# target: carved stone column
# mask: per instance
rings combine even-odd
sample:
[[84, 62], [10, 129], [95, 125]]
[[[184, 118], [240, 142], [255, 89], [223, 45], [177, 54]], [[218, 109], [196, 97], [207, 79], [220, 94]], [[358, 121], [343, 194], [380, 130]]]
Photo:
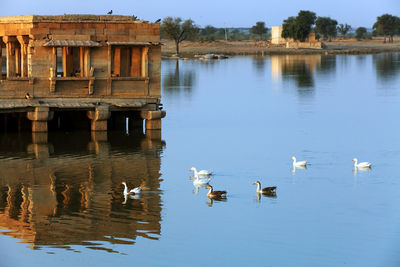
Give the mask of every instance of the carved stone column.
[[15, 45], [17, 41], [16, 37], [6, 36], [5, 37], [4, 35], [3, 40], [6, 45], [6, 49], [7, 53], [6, 52], [7, 62], [7, 78], [10, 77], [15, 77], [16, 75], [16, 63], [15, 50], [16, 46]]
[[101, 106], [97, 106], [94, 111], [88, 111], [87, 114], [89, 119], [91, 119], [91, 130], [94, 131], [107, 131], [107, 121], [110, 117], [110, 115], [109, 106], [105, 105]]
[[35, 107], [35, 110], [31, 112], [27, 112], [27, 118], [32, 121], [32, 132], [47, 132], [48, 130], [48, 120], [50, 120], [54, 117], [54, 112], [49, 110], [49, 107]]
[[[2, 37], [0, 37], [0, 66], [2, 66], [2, 54], [3, 42]], [[2, 67], [0, 67], [0, 80], [1, 80], [3, 76], [2, 75]]]

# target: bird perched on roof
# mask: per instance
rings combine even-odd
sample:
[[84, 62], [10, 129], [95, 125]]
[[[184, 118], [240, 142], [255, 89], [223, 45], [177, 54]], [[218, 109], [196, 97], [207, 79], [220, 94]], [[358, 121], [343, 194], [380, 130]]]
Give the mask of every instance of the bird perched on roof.
[[160, 23], [161, 19], [157, 19], [154, 23]]
[[28, 100], [32, 99], [32, 95], [31, 97], [29, 93], [26, 93], [25, 95], [25, 99]]
[[111, 10], [106, 14], [110, 15], [114, 12]]

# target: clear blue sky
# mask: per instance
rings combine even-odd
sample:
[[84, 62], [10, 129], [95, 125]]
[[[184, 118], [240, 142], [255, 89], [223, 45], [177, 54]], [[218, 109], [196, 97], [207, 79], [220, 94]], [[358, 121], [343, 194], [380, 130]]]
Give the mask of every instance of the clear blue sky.
[[111, 8], [115, 14], [126, 15], [135, 15], [142, 19], [151, 21], [168, 16], [187, 18], [191, 18], [200, 26], [212, 25], [216, 27], [250, 27], [257, 21], [265, 21], [268, 27], [276, 25], [281, 25], [283, 20], [290, 16], [295, 16], [299, 10], [310, 10], [316, 12], [318, 16], [328, 16], [335, 19], [340, 23], [347, 23], [355, 27], [360, 26], [371, 27], [377, 16], [386, 13], [400, 16], [400, 0], [335, 0], [331, 1], [319, 0], [276, 0], [272, 1], [264, 0], [229, 1], [225, 0], [168, 0], [110, 0], [106, 1], [78, 0], [55, 1], [51, 0], [0, 0], [1, 4], [0, 11], [0, 16], [6, 16], [36, 14], [41, 15], [74, 14], [106, 14]]

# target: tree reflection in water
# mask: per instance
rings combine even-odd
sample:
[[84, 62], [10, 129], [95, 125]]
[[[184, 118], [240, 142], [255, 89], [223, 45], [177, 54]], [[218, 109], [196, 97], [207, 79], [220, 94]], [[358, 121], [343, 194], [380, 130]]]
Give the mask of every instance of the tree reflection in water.
[[164, 60], [163, 63], [163, 67], [167, 68], [166, 74], [162, 78], [163, 92], [166, 96], [180, 94], [182, 91], [185, 92], [191, 93], [196, 76], [194, 71], [189, 68], [182, 70], [179, 67], [179, 60], [174, 61], [170, 60]]
[[271, 56], [271, 73], [274, 79], [281, 78], [285, 81], [295, 81], [298, 93], [303, 96], [309, 96], [313, 95], [315, 87], [314, 76], [317, 72], [320, 75], [326, 75], [331, 73], [336, 67], [336, 56], [308, 55], [286, 55], [284, 56]]
[[381, 54], [373, 55], [373, 61], [375, 65], [377, 76], [377, 78], [381, 81], [386, 82], [390, 82], [399, 74], [400, 70], [400, 54], [398, 53], [383, 53], [385, 54]]
[[259, 56], [253, 56], [252, 59], [253, 65], [258, 73], [264, 75], [265, 75], [266, 67], [266, 65], [267, 61], [265, 56], [261, 56], [257, 55]]
[[[138, 133], [129, 136], [122, 133], [111, 133], [89, 134], [91, 133], [50, 134], [43, 137], [36, 133], [31, 142], [28, 135], [16, 144], [14, 136], [6, 135], [0, 136], [0, 167], [2, 171], [0, 178], [0, 227], [4, 230], [0, 234], [21, 239], [33, 249], [48, 247], [71, 249], [71, 245], [79, 245], [92, 249], [117, 253], [115, 244], [135, 244], [137, 237], [157, 240], [161, 233], [161, 212], [162, 208], [160, 186], [160, 155], [163, 149], [164, 143], [157, 135]], [[124, 204], [121, 181], [125, 181], [131, 186], [141, 185], [144, 191], [139, 198], [130, 199]]]

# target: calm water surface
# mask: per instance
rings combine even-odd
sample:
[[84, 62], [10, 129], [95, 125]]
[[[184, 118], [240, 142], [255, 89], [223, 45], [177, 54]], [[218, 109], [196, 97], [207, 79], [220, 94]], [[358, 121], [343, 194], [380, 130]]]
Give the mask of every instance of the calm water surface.
[[[221, 61], [164, 61], [162, 65], [163, 102], [168, 115], [163, 121], [162, 137], [140, 132], [111, 132], [106, 135], [92, 135], [86, 132], [66, 133], [49, 133], [48, 138], [29, 134], [0, 134], [0, 266], [69, 266], [73, 265], [110, 266], [132, 265], [139, 266], [217, 266], [400, 266], [400, 174], [398, 170], [400, 159], [400, 54], [381, 54], [356, 56], [299, 56], [239, 57]], [[211, 183], [216, 190], [228, 190], [227, 201], [208, 201], [205, 188], [195, 188], [189, 178], [192, 165], [201, 169], [213, 169], [215, 173]], [[276, 198], [258, 197], [252, 184], [257, 179], [265, 186], [278, 185]], [[121, 181], [126, 181], [130, 187], [141, 185], [145, 190], [140, 197], [123, 199]], [[352, 157], [374, 163], [370, 171], [353, 171]], [[292, 169], [290, 159], [293, 155], [311, 162], [307, 169]]]

